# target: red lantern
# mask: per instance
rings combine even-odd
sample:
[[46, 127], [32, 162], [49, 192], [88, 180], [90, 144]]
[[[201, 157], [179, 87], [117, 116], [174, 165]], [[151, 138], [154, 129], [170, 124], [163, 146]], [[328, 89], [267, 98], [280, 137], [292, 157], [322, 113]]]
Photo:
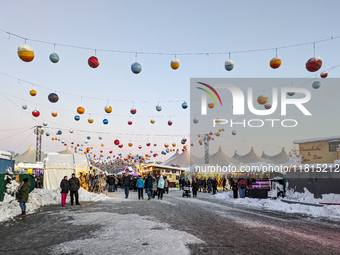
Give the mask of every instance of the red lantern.
[[38, 110], [34, 110], [33, 112], [32, 110], [32, 115], [35, 117], [39, 117], [40, 116], [40, 112]]
[[132, 125], [132, 121], [128, 121], [128, 125]]
[[145, 144], [149, 147], [151, 144], [152, 143], [147, 143]]
[[136, 114], [136, 109], [134, 108], [133, 107], [130, 111], [131, 114]]
[[123, 144], [119, 144], [118, 147], [121, 148], [123, 147]]
[[170, 126], [174, 123], [170, 120], [168, 122], [169, 127]]
[[120, 142], [117, 138], [114, 142], [115, 145], [119, 145], [120, 143]]

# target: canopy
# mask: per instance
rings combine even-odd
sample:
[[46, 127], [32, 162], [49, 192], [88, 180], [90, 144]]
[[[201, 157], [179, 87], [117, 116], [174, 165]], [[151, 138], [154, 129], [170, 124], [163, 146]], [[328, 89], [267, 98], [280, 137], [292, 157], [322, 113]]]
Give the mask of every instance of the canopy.
[[59, 152], [59, 154], [73, 154], [73, 152], [71, 151], [69, 146], [67, 146], [65, 150]]
[[290, 160], [286, 152], [285, 153], [285, 148], [282, 148], [282, 150], [279, 154], [272, 156], [266, 155], [264, 151], [263, 152], [261, 158], [262, 158], [271, 162], [274, 164], [281, 164], [289, 162]]
[[[22, 154], [14, 158], [16, 164], [21, 163], [36, 163], [36, 151], [37, 150], [33, 149], [32, 145], [30, 145], [28, 150], [26, 151]], [[45, 158], [46, 154], [43, 152], [41, 152], [41, 157], [42, 159]]]

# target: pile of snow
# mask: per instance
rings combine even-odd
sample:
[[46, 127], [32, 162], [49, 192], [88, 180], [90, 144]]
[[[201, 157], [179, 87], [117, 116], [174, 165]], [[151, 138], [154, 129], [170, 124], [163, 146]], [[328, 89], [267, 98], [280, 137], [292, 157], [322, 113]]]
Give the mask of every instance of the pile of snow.
[[[34, 189], [29, 195], [29, 199], [26, 205], [26, 209], [28, 214], [32, 213], [42, 206], [53, 204], [61, 204], [61, 198], [60, 189], [51, 190], [39, 189]], [[7, 220], [15, 216], [20, 214], [21, 212], [19, 204], [15, 198], [9, 194], [5, 194], [3, 202], [0, 202], [0, 222]], [[79, 198], [80, 202], [85, 201], [102, 201], [110, 199], [109, 197], [104, 194], [96, 194], [88, 192], [82, 188], [80, 188], [79, 193]], [[14, 180], [11, 184], [13, 186], [19, 186]], [[71, 202], [69, 194], [67, 198], [67, 203]]]
[[[326, 205], [322, 207], [317, 207], [312, 205], [294, 204], [289, 204], [278, 199], [274, 200], [270, 199], [266, 199], [244, 198], [233, 199], [233, 191], [227, 191], [229, 192], [219, 193], [212, 197], [215, 199], [220, 199], [225, 200], [231, 203], [238, 204], [255, 208], [271, 210], [278, 211], [286, 213], [298, 213], [303, 214], [314, 217], [325, 217], [329, 218], [340, 219], [340, 205]], [[315, 199], [312, 194], [305, 189], [305, 193], [294, 192], [290, 190], [285, 194], [287, 195], [286, 199], [302, 202], [315, 203], [315, 204], [324, 203], [340, 203], [340, 194], [325, 194], [322, 199]]]

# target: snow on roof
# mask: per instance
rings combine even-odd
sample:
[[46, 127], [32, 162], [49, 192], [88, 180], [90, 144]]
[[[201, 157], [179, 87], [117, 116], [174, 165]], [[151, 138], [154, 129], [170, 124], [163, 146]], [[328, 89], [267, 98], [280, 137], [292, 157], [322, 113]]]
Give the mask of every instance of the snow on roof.
[[293, 143], [296, 144], [307, 143], [311, 142], [324, 141], [328, 142], [332, 140], [339, 140], [340, 142], [340, 136], [330, 136], [330, 137], [314, 138], [310, 139], [306, 139], [294, 140]]

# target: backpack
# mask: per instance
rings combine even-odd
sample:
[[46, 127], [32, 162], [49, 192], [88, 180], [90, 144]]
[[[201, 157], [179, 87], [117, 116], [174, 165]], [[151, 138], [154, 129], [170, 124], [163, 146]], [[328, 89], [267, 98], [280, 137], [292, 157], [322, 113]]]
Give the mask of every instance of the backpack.
[[243, 183], [242, 185], [241, 183], [241, 189], [244, 189], [245, 188]]

